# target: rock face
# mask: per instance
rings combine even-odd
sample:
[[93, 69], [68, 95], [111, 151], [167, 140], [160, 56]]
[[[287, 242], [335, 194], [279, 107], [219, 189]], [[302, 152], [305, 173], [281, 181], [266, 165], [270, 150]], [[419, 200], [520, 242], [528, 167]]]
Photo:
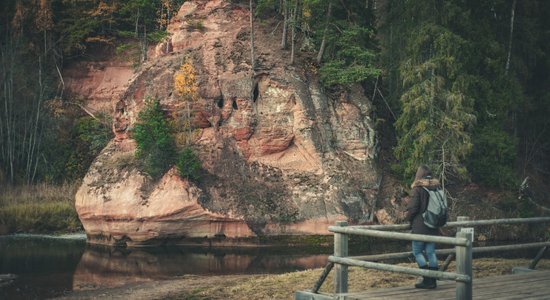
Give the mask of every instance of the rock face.
[[71, 66], [64, 70], [65, 83], [68, 90], [79, 98], [85, 99], [85, 107], [87, 111], [94, 114], [97, 113], [111, 114], [113, 110], [113, 99], [118, 99], [124, 92], [127, 85], [133, 74], [133, 69], [129, 61], [111, 60], [110, 61], [88, 62], [80, 62]]
[[[376, 195], [378, 178], [373, 162], [376, 152], [376, 137], [370, 120], [371, 106], [360, 87], [329, 94], [324, 91], [311, 67], [289, 66], [289, 51], [279, 50], [278, 39], [271, 34], [272, 28], [255, 28], [256, 71], [252, 72], [250, 62], [248, 11], [228, 1], [186, 1], [169, 27], [170, 39], [150, 51], [150, 60], [135, 73], [124, 92], [115, 100], [114, 125], [115, 137], [94, 162], [76, 196], [76, 208], [91, 243], [139, 245], [162, 241], [182, 242], [196, 240], [225, 243], [255, 242], [258, 237], [282, 235], [328, 234], [327, 227], [338, 220], [358, 221], [371, 218], [373, 201]], [[183, 106], [174, 89], [173, 77], [185, 59], [192, 63], [197, 72], [200, 99], [193, 104], [193, 126], [198, 129], [193, 145], [207, 174], [196, 184], [180, 178], [172, 168], [160, 180], [154, 181], [137, 169], [134, 157], [135, 146], [130, 132], [147, 97], [159, 99], [162, 107], [172, 114]]]

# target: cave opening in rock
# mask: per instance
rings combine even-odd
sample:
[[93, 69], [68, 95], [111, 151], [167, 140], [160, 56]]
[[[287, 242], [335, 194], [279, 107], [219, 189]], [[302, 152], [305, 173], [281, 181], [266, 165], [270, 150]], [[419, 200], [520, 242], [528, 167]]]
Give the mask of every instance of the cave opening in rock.
[[232, 108], [236, 110], [238, 110], [238, 108], [236, 100], [237, 99], [233, 99], [232, 104]]
[[217, 99], [217, 104], [218, 108], [223, 108], [224, 104], [224, 100], [223, 97], [219, 97], [221, 98]]
[[254, 87], [253, 94], [253, 102], [256, 102], [258, 98], [259, 94], [259, 92], [258, 83], [256, 83]]

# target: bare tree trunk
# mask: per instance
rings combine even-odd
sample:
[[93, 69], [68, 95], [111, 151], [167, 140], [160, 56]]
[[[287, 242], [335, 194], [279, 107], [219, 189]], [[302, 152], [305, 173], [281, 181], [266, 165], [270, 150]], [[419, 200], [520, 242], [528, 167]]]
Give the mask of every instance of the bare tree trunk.
[[[161, 3], [160, 6], [161, 6], [160, 15], [160, 19], [159, 26], [160, 26], [159, 30], [163, 30], [163, 24], [162, 20], [163, 22], [164, 7], [164, 3]], [[166, 25], [167, 27], [167, 24]]]
[[254, 36], [254, 9], [253, 4], [254, 6], [253, 0], [249, 0], [250, 18], [250, 38], [251, 60], [251, 67], [252, 71], [251, 78], [251, 82], [250, 99], [255, 102], [254, 95], [255, 86], [256, 72], [256, 61], [255, 57]]
[[342, 0], [340, 0], [340, 2], [342, 5], [342, 6], [347, 13], [347, 20], [351, 22], [352, 20], [352, 14], [351, 12], [346, 5], [346, 3]]
[[518, 0], [514, 0], [512, 6], [511, 10], [510, 25], [510, 34], [508, 46], [508, 51], [506, 64], [505, 69], [505, 73], [507, 76], [508, 72], [510, 63], [512, 46], [513, 34], [514, 27], [515, 9], [517, 1]]
[[40, 119], [42, 100], [44, 96], [45, 92], [45, 87], [43, 83], [42, 74], [42, 62], [39, 56], [39, 75], [38, 79], [39, 87], [39, 92], [37, 100], [35, 117], [34, 120], [34, 128], [33, 128], [29, 138], [29, 148], [27, 149], [26, 172], [25, 177], [26, 175], [27, 184], [31, 184], [34, 179], [35, 175], [36, 166], [37, 162], [35, 162], [40, 143], [39, 133], [38, 132]]
[[446, 169], [446, 163], [445, 158], [446, 160], [445, 153], [445, 146], [446, 140], [442, 145], [442, 164], [441, 181], [441, 186], [444, 191], [445, 189]]
[[284, 18], [283, 29], [281, 45], [281, 49], [286, 49], [287, 47], [287, 41], [288, 21], [288, 11], [289, 13], [288, 4], [288, 0], [284, 0], [284, 5], [283, 10]]
[[[3, 48], [0, 48], [0, 66], [1, 70], [0, 77], [2, 80], [2, 86], [0, 86], [2, 90], [2, 97], [5, 103], [7, 96], [7, 73], [5, 61], [5, 53]], [[0, 157], [1, 161], [7, 161], [6, 156], [6, 138], [7, 136], [4, 131], [5, 111], [0, 113]]]
[[291, 46], [291, 55], [290, 64], [294, 64], [295, 58], [295, 43], [297, 26], [298, 20], [298, 16], [299, 0], [296, 0], [293, 14], [292, 19], [292, 27]]
[[332, 2], [329, 2], [325, 23], [325, 27], [324, 29], [322, 41], [320, 47], [317, 58], [317, 63], [320, 64], [322, 60], [324, 53], [326, 45], [326, 41], [328, 32], [328, 28], [331, 15], [332, 7]]
[[59, 84], [58, 87], [58, 92], [59, 98], [62, 98], [63, 96], [65, 85], [64, 80], [61, 73], [59, 68], [57, 64], [57, 60], [55, 60], [55, 66], [60, 80], [61, 90], [59, 93]]
[[253, 15], [254, 13], [253, 0], [250, 0], [249, 2], [250, 18], [249, 16], [250, 28], [250, 40], [251, 60], [251, 66], [253, 75], [254, 77], [256, 65], [255, 57], [254, 40], [254, 19]]
[[38, 63], [38, 88], [31, 91], [32, 96], [22, 96], [15, 89], [19, 82], [17, 79], [22, 69], [17, 63], [20, 59], [19, 54], [20, 47], [19, 40], [9, 35], [0, 49], [0, 123], [0, 164], [8, 182], [15, 183], [17, 178], [21, 178], [29, 184], [34, 181], [36, 173], [42, 138], [42, 129], [41, 125], [42, 115], [41, 107], [45, 98], [46, 88], [43, 71], [44, 56], [39, 56]]
[[148, 57], [147, 56], [147, 34], [146, 27], [144, 24], [144, 34], [142, 44], [142, 62], [143, 62], [147, 61]]
[[140, 37], [138, 35], [138, 27], [139, 23], [140, 11], [138, 7], [136, 18], [135, 21], [135, 36], [136, 38]]
[[15, 68], [14, 63], [15, 59], [14, 54], [14, 43], [12, 39], [8, 38], [5, 47], [0, 49], [3, 84], [3, 118], [0, 126], [2, 129], [1, 143], [2, 159], [4, 161], [7, 175], [10, 183], [13, 183], [15, 177], [14, 170], [15, 152], [14, 147], [15, 143], [14, 136], [14, 122], [15, 120], [13, 107], [14, 103], [13, 87], [14, 87], [13, 73]]
[[167, 8], [167, 16], [166, 31], [168, 28], [169, 23], [170, 25], [171, 17], [171, 9], [170, 4]]
[[185, 142], [186, 146], [190, 145], [192, 140], [192, 131], [191, 124], [192, 126], [191, 117], [191, 107], [190, 103], [192, 100], [188, 98], [187, 100], [186, 98], [186, 110], [187, 118], [185, 126], [186, 126], [187, 130], [187, 136], [185, 140]]
[[[171, 18], [171, 7], [168, 3], [167, 12], [167, 19], [166, 30], [168, 30], [168, 28]], [[166, 52], [168, 55], [170, 48], [169, 50], [170, 43], [169, 39], [167, 42], [166, 40]]]
[[47, 31], [45, 30], [43, 30], [44, 47], [44, 57], [46, 57], [47, 53]]

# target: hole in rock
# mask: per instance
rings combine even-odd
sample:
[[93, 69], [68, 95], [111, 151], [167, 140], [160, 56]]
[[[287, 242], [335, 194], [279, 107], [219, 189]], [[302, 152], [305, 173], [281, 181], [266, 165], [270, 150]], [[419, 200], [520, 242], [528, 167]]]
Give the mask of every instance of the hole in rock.
[[223, 97], [221, 97], [217, 100], [217, 104], [218, 108], [222, 108], [224, 105], [224, 101]]
[[253, 94], [253, 101], [256, 102], [259, 95], [259, 90], [257, 82], [254, 87]]
[[235, 99], [233, 99], [232, 106], [233, 109], [237, 110], [238, 108], [237, 103]]

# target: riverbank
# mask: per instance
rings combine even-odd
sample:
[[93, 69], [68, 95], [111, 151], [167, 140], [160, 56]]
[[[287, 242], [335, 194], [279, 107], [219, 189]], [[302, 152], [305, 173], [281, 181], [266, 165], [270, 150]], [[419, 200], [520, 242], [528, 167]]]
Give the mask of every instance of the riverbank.
[[[188, 275], [164, 281], [153, 281], [142, 283], [134, 283], [117, 288], [82, 291], [74, 291], [59, 299], [197, 299], [248, 299], [252, 297], [256, 299], [293, 299], [295, 291], [299, 290], [310, 289], [318, 279], [323, 269], [313, 269], [304, 271], [287, 273], [278, 275], [236, 275], [214, 276], [200, 276]], [[350, 293], [369, 289], [413, 285], [416, 279], [414, 276], [370, 270], [365, 270], [361, 268], [349, 267], [349, 287]], [[475, 278], [510, 274], [514, 266], [528, 266], [531, 260], [523, 259], [506, 259], [480, 258], [474, 259], [473, 270]], [[332, 271], [320, 290], [324, 292], [333, 292], [333, 273]], [[539, 262], [537, 269], [550, 270], [550, 259], [544, 259]], [[415, 267], [413, 263], [398, 264], [402, 266]], [[449, 271], [454, 271], [455, 267], [453, 262], [449, 267]]]
[[66, 233], [71, 232], [81, 231], [82, 227], [74, 206], [74, 196], [80, 183], [72, 183], [70, 184], [53, 185], [47, 184], [29, 185], [12, 187], [8, 186], [0, 189], [0, 235], [20, 232], [31, 233], [53, 233], [62, 232]]

